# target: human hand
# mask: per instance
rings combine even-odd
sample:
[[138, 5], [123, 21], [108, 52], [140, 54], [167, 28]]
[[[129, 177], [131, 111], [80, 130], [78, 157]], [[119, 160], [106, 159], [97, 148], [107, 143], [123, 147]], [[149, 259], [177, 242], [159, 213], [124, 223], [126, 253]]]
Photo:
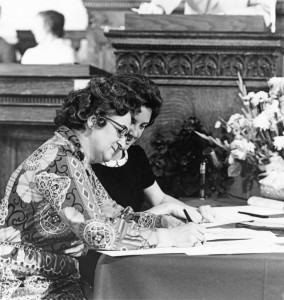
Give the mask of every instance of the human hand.
[[177, 218], [170, 215], [163, 215], [161, 221], [163, 229], [164, 228], [171, 228], [179, 226], [185, 224], [182, 221]]
[[213, 208], [209, 205], [203, 205], [205, 206], [200, 206], [198, 209], [198, 211], [202, 217], [201, 223], [212, 222], [214, 222], [215, 218], [215, 213]]
[[145, 2], [140, 4], [139, 9], [132, 9], [139, 14], [163, 14], [164, 12], [163, 8], [152, 3], [149, 3]]
[[201, 225], [190, 222], [190, 223], [185, 224], [177, 227], [168, 229], [170, 231], [170, 235], [172, 240], [172, 246], [177, 247], [191, 247], [195, 246], [200, 243], [204, 243], [205, 241], [205, 234], [206, 228]]
[[69, 255], [73, 257], [79, 257], [84, 255], [86, 251], [85, 252], [87, 246], [81, 241], [75, 241], [71, 243], [72, 248], [65, 249], [63, 252], [65, 254]]
[[202, 215], [198, 212], [197, 208], [192, 207], [184, 204], [174, 203], [164, 203], [153, 207], [146, 211], [159, 215], [170, 215], [176, 218], [187, 220], [183, 210], [186, 209], [192, 221], [196, 223], [201, 223], [202, 219]]
[[157, 205], [147, 210], [147, 212], [149, 212], [158, 215], [169, 215], [176, 214], [176, 210], [178, 209], [178, 210], [182, 209], [177, 204], [173, 203], [164, 203]]

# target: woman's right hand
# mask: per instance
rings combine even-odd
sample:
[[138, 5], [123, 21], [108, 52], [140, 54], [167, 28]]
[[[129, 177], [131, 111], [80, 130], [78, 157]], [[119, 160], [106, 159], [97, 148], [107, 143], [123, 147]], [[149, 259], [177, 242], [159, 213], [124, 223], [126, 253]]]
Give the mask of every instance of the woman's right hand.
[[192, 247], [205, 242], [205, 236], [206, 228], [202, 225], [191, 222], [180, 226], [168, 229], [170, 231], [170, 235], [172, 240], [172, 246], [175, 247]]

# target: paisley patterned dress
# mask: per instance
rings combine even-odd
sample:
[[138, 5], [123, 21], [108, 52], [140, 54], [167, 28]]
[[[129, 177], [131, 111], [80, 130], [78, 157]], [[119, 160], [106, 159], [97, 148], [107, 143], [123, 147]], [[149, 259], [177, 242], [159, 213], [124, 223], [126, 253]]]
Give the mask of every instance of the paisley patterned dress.
[[86, 252], [90, 249], [102, 250], [135, 249], [154, 247], [158, 244], [158, 234], [156, 228], [161, 227], [161, 217], [148, 213], [134, 213], [130, 207], [123, 208], [110, 198], [88, 163], [78, 139], [73, 131], [63, 126], [56, 131], [54, 136], [40, 147], [15, 170], [8, 182], [4, 198], [0, 202], [0, 299], [81, 299], [85, 299], [79, 287], [79, 280], [78, 263], [76, 259], [63, 254], [63, 250], [71, 248], [78, 242], [84, 242]]

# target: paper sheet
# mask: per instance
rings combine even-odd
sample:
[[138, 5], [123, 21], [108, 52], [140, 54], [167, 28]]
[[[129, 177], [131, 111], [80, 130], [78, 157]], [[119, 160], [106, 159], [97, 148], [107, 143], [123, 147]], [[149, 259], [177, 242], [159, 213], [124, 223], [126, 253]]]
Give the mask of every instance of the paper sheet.
[[168, 248], [160, 248], [142, 249], [136, 250], [116, 251], [97, 251], [100, 252], [100, 253], [115, 257], [124, 256], [146, 255], [161, 254], [170, 254], [181, 253], [183, 254], [188, 251], [188, 248], [180, 248], [170, 247]]
[[254, 206], [258, 206], [268, 208], [272, 208], [284, 211], [284, 203], [283, 201], [273, 200], [274, 199], [269, 199], [261, 197], [260, 197], [253, 196], [249, 198], [247, 202], [248, 204]]
[[[278, 238], [272, 232], [266, 231], [258, 231], [249, 229], [241, 228], [224, 229], [220, 228], [211, 228], [213, 229], [208, 229], [206, 237], [207, 237], [207, 241], [228, 239], [233, 240], [229, 242], [233, 243], [231, 247], [235, 247], [235, 245], [242, 245], [243, 240], [234, 241], [237, 239], [250, 239], [258, 242], [267, 243], [267, 241], [273, 241]], [[157, 254], [161, 254], [192, 253], [189, 255], [198, 255], [199, 251], [200, 251], [200, 255], [206, 255], [215, 254], [216, 250], [214, 247], [218, 245], [222, 246], [223, 242], [218, 242], [215, 246], [214, 242], [209, 242], [202, 245], [196, 247], [182, 248], [171, 247], [167, 248], [160, 248], [144, 249], [136, 250], [114, 251], [98, 251], [107, 255], [116, 257], [117, 256], [149, 255]], [[245, 253], [246, 249], [239, 253]], [[214, 253], [209, 253], [211, 249]], [[222, 250], [218, 248], [219, 253]], [[192, 250], [192, 249], [199, 249], [199, 250]], [[204, 246], [206, 248], [203, 250]], [[227, 251], [226, 249], [223, 251]]]
[[207, 241], [220, 240], [241, 240], [254, 239], [266, 241], [270, 240], [271, 241], [276, 241], [277, 239], [276, 235], [273, 233], [269, 231], [264, 231], [256, 230], [245, 228], [220, 228], [216, 227], [218, 228], [213, 228], [207, 229], [207, 231], [205, 235]]
[[261, 253], [284, 253], [284, 246], [278, 245], [272, 242], [266, 242], [258, 240], [244, 240], [240, 241], [234, 241], [212, 242], [208, 243], [202, 246], [197, 246], [192, 248], [188, 248], [188, 251], [184, 254], [191, 255], [203, 255], [234, 254], [238, 254]]
[[281, 212], [279, 210], [271, 208], [260, 207], [248, 205], [243, 205], [245, 206], [239, 206], [217, 207], [213, 207], [212, 209], [214, 210], [215, 216], [215, 221], [211, 223], [204, 223], [203, 225], [207, 228], [219, 226], [227, 224], [246, 222], [247, 221], [259, 220], [260, 219], [254, 217], [241, 214], [238, 213], [239, 211], [244, 212], [252, 213], [260, 215], [273, 215], [278, 214]]
[[255, 220], [252, 222], [243, 222], [240, 224], [246, 225], [253, 228], [253, 227], [260, 228], [265, 228], [273, 230], [280, 229], [284, 230], [284, 218], [273, 218], [271, 219], [259, 219]]

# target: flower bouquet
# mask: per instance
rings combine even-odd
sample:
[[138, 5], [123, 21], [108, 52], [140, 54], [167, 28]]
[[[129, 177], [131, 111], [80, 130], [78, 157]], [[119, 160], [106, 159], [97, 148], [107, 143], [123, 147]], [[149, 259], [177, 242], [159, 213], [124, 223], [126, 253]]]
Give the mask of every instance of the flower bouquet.
[[227, 172], [229, 177], [244, 176], [245, 183], [243, 186], [245, 191], [251, 189], [255, 181], [260, 182], [260, 190], [263, 196], [276, 199], [284, 199], [284, 98], [284, 78], [273, 77], [268, 81], [269, 93], [262, 91], [248, 93], [240, 75], [238, 75], [239, 96], [241, 100], [241, 113], [233, 114], [227, 122], [221, 118], [216, 122], [215, 126], [217, 137], [209, 136], [197, 132], [201, 137], [220, 147], [228, 153], [225, 162], [228, 166]]

